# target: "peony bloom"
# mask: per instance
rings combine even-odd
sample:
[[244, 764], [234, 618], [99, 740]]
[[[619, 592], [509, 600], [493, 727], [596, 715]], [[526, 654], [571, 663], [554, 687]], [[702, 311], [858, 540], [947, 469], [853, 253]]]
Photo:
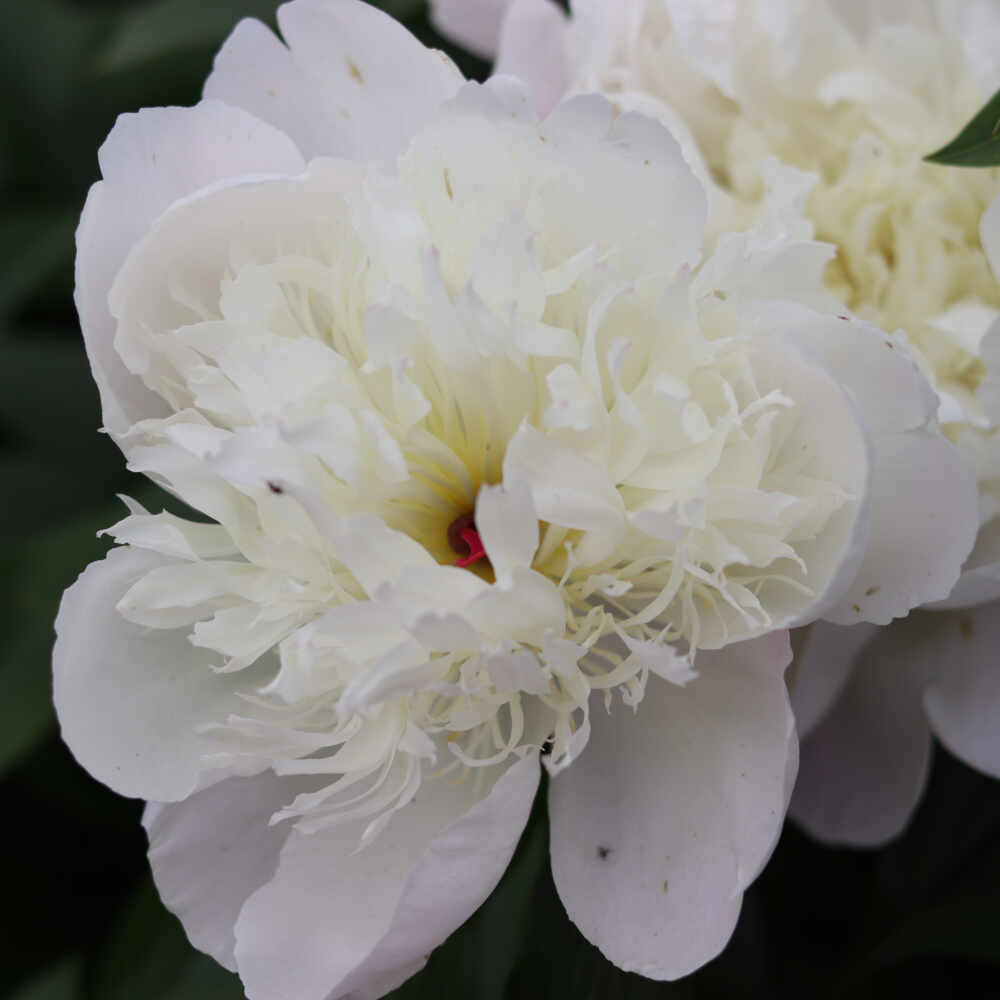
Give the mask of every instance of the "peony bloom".
[[[997, 334], [988, 333], [1000, 314], [1000, 290], [984, 251], [992, 238], [994, 270], [1000, 261], [1000, 212], [995, 205], [980, 231], [980, 218], [1000, 190], [1000, 170], [953, 170], [922, 162], [925, 155], [950, 139], [1000, 85], [1000, 18], [994, 4], [980, 0], [858, 6], [845, 0], [741, 0], [727, 5], [679, 0], [630, 0], [621, 4], [576, 1], [570, 20], [546, 0], [494, 4], [502, 13], [493, 40], [500, 68], [524, 76], [541, 102], [578, 90], [599, 90], [623, 108], [637, 108], [663, 119], [685, 145], [686, 157], [709, 184], [714, 219], [724, 227], [743, 226], [761, 213], [774, 161], [806, 172], [812, 181], [803, 207], [815, 235], [838, 248], [824, 275], [826, 288], [850, 310], [888, 330], [903, 330], [940, 399], [939, 420], [978, 478], [980, 535], [956, 589], [939, 608], [977, 607], [1000, 596], [1000, 440], [996, 427]], [[919, 798], [929, 762], [930, 730], [919, 700], [926, 696], [930, 723], [947, 746], [972, 765], [1000, 777], [1000, 760], [988, 753], [998, 681], [987, 638], [958, 642], [989, 611], [984, 607], [965, 615], [937, 615], [895, 626], [890, 637], [866, 627], [844, 634], [826, 625], [799, 642], [792, 695], [800, 734], [809, 733], [840, 696], [837, 709], [803, 748], [802, 774], [792, 812], [812, 833], [827, 841], [875, 845], [900, 832]], [[935, 711], [946, 670], [950, 687], [966, 691], [964, 711]], [[437, 15], [445, 29], [461, 34], [462, 17], [441, 0]], [[938, 664], [928, 674], [916, 661]]]
[[120, 793], [144, 798], [154, 878], [194, 944], [239, 973], [252, 1000], [378, 997], [403, 981], [490, 893], [510, 859], [547, 761], [554, 880], [573, 920], [617, 965], [660, 979], [680, 977], [717, 954], [732, 932], [743, 891], [764, 865], [780, 830], [796, 768], [796, 741], [783, 677], [790, 655], [785, 628], [812, 620], [886, 622], [950, 592], [973, 541], [974, 482], [938, 428], [935, 396], [900, 339], [829, 307], [820, 280], [830, 249], [807, 239], [797, 212], [798, 177], [776, 170], [760, 226], [703, 250], [707, 199], [673, 137], [658, 123], [593, 96], [566, 101], [540, 122], [522, 85], [508, 78], [476, 86], [380, 12], [353, 0], [297, 0], [278, 11], [284, 44], [256, 21], [241, 22], [218, 55], [202, 104], [123, 115], [107, 140], [78, 232], [77, 303], [107, 427], [130, 462], [210, 520], [195, 521], [138, 507], [108, 531], [121, 544], [66, 591], [57, 625], [54, 690], [64, 736], [82, 764]]
[[[1000, 323], [996, 323], [980, 343], [983, 373], [974, 402], [985, 418], [983, 426], [955, 428], [959, 443], [975, 460], [979, 481], [982, 528], [958, 584], [948, 599], [881, 630], [865, 625], [845, 629], [829, 625], [812, 625], [798, 652], [792, 697], [799, 732], [810, 734], [804, 745], [801, 777], [792, 805], [792, 815], [815, 836], [827, 842], [876, 847], [903, 831], [924, 790], [929, 770], [932, 731], [952, 753], [984, 773], [1000, 779], [1000, 672], [997, 661], [1000, 636], [1000, 437]], [[996, 200], [982, 219], [982, 243], [1000, 280], [1000, 199]]]

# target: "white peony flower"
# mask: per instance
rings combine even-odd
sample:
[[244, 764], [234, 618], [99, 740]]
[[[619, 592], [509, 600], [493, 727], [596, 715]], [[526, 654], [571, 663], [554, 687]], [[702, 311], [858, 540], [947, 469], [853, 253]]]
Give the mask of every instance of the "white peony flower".
[[379, 11], [352, 0], [297, 0], [278, 11], [284, 45], [256, 21], [241, 22], [219, 54], [201, 105], [123, 115], [107, 140], [78, 232], [77, 304], [108, 427], [130, 462], [211, 520], [207, 524], [138, 508], [109, 531], [122, 546], [88, 569], [63, 598], [54, 657], [56, 701], [65, 738], [86, 768], [121, 793], [145, 798], [155, 880], [195, 944], [240, 974], [252, 1000], [379, 996], [410, 976], [496, 885], [524, 826], [546, 755], [555, 882], [573, 920], [615, 963], [659, 979], [684, 975], [717, 953], [730, 935], [744, 890], [766, 861], [779, 831], [796, 767], [796, 743], [782, 675], [789, 657], [785, 627], [813, 620], [886, 622], [950, 591], [973, 540], [974, 483], [935, 425], [936, 398], [898, 337], [820, 308], [827, 249], [805, 238], [794, 206], [776, 192], [758, 229], [721, 239], [702, 261], [706, 197], [675, 142], [660, 124], [591, 96], [566, 102], [539, 123], [522, 86], [509, 78], [474, 86]]
[[[1000, 381], [1000, 323], [983, 337], [981, 352], [986, 370], [975, 400], [990, 420], [990, 432], [963, 431], [977, 450], [981, 513], [984, 523], [958, 584], [948, 599], [887, 628], [812, 625], [797, 654], [792, 695], [799, 732], [806, 735], [801, 769], [791, 815], [816, 837], [830, 843], [877, 846], [902, 833], [921, 797], [928, 777], [932, 732], [956, 756], [989, 776], [1000, 778], [1000, 673], [997, 662], [1000, 634], [1000, 508], [997, 504], [1000, 483], [1000, 409], [996, 388]], [[1000, 198], [989, 208], [982, 222], [982, 240], [993, 268], [1000, 279]]]
[[[980, 217], [1000, 191], [1000, 170], [953, 170], [922, 162], [925, 155], [949, 140], [1000, 85], [1000, 16], [991, 0], [856, 4], [847, 0], [741, 0], [717, 5], [687, 0], [627, 0], [621, 4], [575, 1], [569, 20], [546, 0], [499, 1], [498, 66], [529, 80], [538, 100], [550, 101], [577, 90], [601, 90], [623, 108], [637, 108], [661, 118], [682, 140], [689, 163], [709, 182], [715, 224], [740, 226], [760, 213], [775, 159], [812, 177], [803, 208], [816, 236], [838, 248], [825, 274], [825, 285], [847, 308], [889, 330], [902, 329], [940, 397], [939, 420], [978, 478], [980, 536], [957, 586], [942, 607], [974, 606], [1000, 597], [1000, 444], [997, 397], [1000, 291], [983, 251], [1000, 216], [996, 204], [979, 233]], [[877, 637], [870, 628], [840, 637], [825, 627], [803, 642], [796, 664], [793, 700], [801, 734], [811, 730], [839, 693], [844, 695], [837, 712], [803, 748], [802, 778], [792, 812], [816, 835], [833, 842], [878, 843], [901, 831], [919, 796], [928, 759], [929, 731], [920, 710], [912, 718], [921, 735], [901, 737], [889, 748], [893, 728], [864, 701], [883, 691], [883, 712], [890, 712], [892, 684], [873, 675], [908, 670], [898, 684], [922, 693], [927, 685], [894, 650], [896, 643], [933, 626], [908, 622], [895, 637]], [[1000, 763], [962, 748], [989, 738], [992, 719], [986, 709], [953, 717], [967, 733], [938, 733], [964, 760], [1000, 776]], [[962, 644], [962, 663], [952, 676], [973, 676], [978, 691], [997, 684], [986, 644]], [[894, 754], [910, 760], [908, 777], [895, 785], [898, 802], [884, 792]], [[856, 652], [863, 647], [852, 685], [873, 689], [863, 696], [843, 688]], [[937, 616], [942, 635], [928, 649], [964, 633]], [[439, 13], [446, 29], [461, 23], [442, 3]], [[855, 784], [863, 759], [867, 796]], [[1000, 234], [991, 237], [1000, 261]]]

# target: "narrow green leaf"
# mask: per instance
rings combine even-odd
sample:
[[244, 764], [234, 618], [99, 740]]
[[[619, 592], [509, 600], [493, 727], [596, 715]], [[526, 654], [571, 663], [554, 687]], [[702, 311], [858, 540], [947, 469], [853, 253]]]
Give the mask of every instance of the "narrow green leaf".
[[82, 977], [82, 964], [78, 956], [69, 956], [35, 977], [10, 996], [8, 1000], [78, 1000], [82, 995], [81, 989]]
[[925, 158], [929, 162], [946, 165], [969, 167], [988, 167], [1000, 165], [1000, 92], [999, 90], [965, 127], [953, 141]]

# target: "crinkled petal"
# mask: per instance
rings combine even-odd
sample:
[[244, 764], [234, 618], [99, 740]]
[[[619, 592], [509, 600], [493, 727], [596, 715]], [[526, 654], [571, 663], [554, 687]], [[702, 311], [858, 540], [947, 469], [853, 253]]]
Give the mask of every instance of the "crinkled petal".
[[418, 795], [369, 846], [355, 854], [362, 828], [353, 823], [308, 834], [294, 832], [284, 846], [275, 877], [247, 900], [236, 926], [238, 968], [250, 1000], [333, 1000], [346, 996], [376, 997], [419, 969], [430, 952], [471, 915], [497, 884], [511, 857], [528, 816], [539, 777], [538, 755], [532, 753], [511, 766], [483, 797], [474, 774], [458, 785], [445, 779], [424, 782]]
[[[55, 702], [63, 737], [77, 759], [89, 772], [120, 794], [162, 802], [179, 800], [192, 793], [202, 775], [205, 757], [215, 749], [202, 727], [224, 722], [229, 715], [249, 708], [237, 692], [233, 676], [214, 672], [210, 667], [219, 657], [192, 646], [185, 630], [144, 629], [124, 620], [115, 605], [136, 581], [168, 561], [152, 552], [117, 548], [102, 561], [91, 564], [64, 595], [56, 623], [57, 636], [53, 656]], [[264, 681], [263, 667], [241, 675], [241, 683], [251, 686]]]
[[968, 764], [993, 777], [1000, 777], [1000, 628], [1000, 604], [995, 602], [958, 612], [934, 613], [931, 617], [934, 627], [916, 654], [933, 678], [924, 695], [924, 703], [933, 732], [949, 750]]
[[740, 910], [741, 894], [763, 866], [777, 841], [795, 772], [797, 743], [782, 674], [791, 657], [786, 633], [781, 632], [697, 657], [699, 676], [683, 688], [651, 678], [644, 700], [635, 714], [620, 708], [612, 716], [594, 707], [589, 745], [581, 758], [550, 782], [549, 797], [553, 875], [567, 912], [588, 939], [619, 967], [656, 979], [677, 979], [715, 957], [728, 941]]
[[432, 23], [441, 34], [486, 60], [491, 60], [496, 56], [503, 19], [513, 0], [430, 0], [430, 15]]
[[789, 814], [821, 843], [876, 847], [890, 841], [904, 829], [925, 787], [930, 760], [931, 740], [921, 696], [928, 677], [920, 650], [934, 632], [934, 614], [915, 614], [880, 631], [856, 658], [852, 675], [837, 702], [803, 742], [799, 775]]
[[361, 160], [389, 161], [401, 152], [415, 132], [461, 85], [464, 79], [451, 61], [442, 53], [424, 47], [403, 26], [375, 7], [357, 0], [295, 0], [278, 9], [278, 21], [288, 49], [256, 22], [241, 22], [221, 50], [204, 92], [233, 103], [290, 132], [307, 156], [332, 155]]
[[277, 868], [280, 851], [292, 828], [288, 822], [270, 825], [271, 816], [290, 803], [303, 786], [301, 779], [279, 778], [271, 771], [249, 778], [233, 778], [209, 787], [177, 803], [149, 803], [142, 820], [149, 838], [149, 858], [156, 887], [165, 905], [180, 919], [193, 945], [207, 953], [231, 971], [236, 971], [234, 926], [242, 906], [251, 893], [269, 881]]
[[293, 142], [286, 135], [241, 110], [215, 101], [206, 101], [192, 108], [155, 108], [121, 116], [98, 153], [103, 179], [91, 188], [77, 232], [76, 284], [75, 297], [89, 359], [101, 394], [104, 424], [114, 434], [123, 434], [136, 420], [165, 413], [162, 403], [125, 369], [113, 346], [114, 328], [107, 301], [112, 282], [134, 244], [146, 233], [155, 218], [175, 202], [208, 185], [240, 176], [270, 174], [297, 174], [305, 165]]

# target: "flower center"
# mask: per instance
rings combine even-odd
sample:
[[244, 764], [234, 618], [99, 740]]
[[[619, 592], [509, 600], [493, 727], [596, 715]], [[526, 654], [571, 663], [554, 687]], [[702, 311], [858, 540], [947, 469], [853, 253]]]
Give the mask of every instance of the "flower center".
[[450, 525], [447, 533], [450, 546], [461, 557], [454, 562], [458, 567], [467, 567], [487, 557], [482, 541], [476, 528], [473, 513], [467, 513], [455, 519]]

